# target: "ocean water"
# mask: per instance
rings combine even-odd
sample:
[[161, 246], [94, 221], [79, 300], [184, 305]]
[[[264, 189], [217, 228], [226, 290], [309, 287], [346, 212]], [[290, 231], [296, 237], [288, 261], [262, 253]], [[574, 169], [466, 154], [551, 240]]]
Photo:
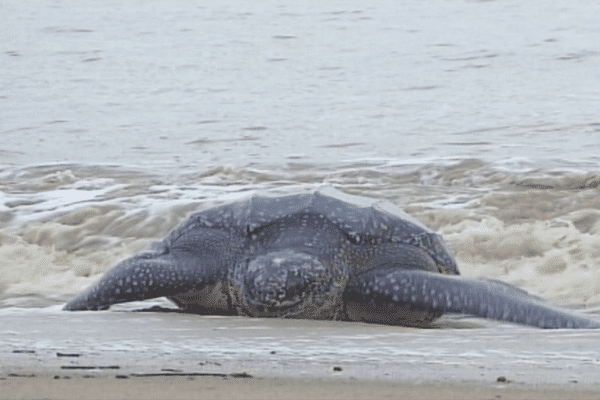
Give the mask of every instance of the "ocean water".
[[464, 275], [484, 275], [510, 282], [557, 302], [596, 310], [600, 304], [600, 101], [600, 6], [597, 2], [435, 1], [328, 2], [160, 1], [95, 2], [47, 1], [3, 1], [0, 52], [0, 307], [34, 307], [60, 305], [119, 261], [161, 238], [189, 214], [260, 190], [292, 191], [325, 183], [351, 194], [388, 199], [441, 234], [449, 244]]

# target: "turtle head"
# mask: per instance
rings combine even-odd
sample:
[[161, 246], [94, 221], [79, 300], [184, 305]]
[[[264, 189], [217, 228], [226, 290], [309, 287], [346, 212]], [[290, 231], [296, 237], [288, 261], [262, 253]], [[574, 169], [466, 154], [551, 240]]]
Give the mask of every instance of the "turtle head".
[[334, 277], [331, 270], [326, 267], [318, 258], [312, 255], [292, 250], [283, 250], [269, 253], [255, 257], [238, 266], [234, 274], [233, 287], [242, 313], [247, 315], [261, 317], [274, 317], [319, 318], [318, 313], [315, 308], [324, 306], [325, 298], [329, 297], [335, 289]]

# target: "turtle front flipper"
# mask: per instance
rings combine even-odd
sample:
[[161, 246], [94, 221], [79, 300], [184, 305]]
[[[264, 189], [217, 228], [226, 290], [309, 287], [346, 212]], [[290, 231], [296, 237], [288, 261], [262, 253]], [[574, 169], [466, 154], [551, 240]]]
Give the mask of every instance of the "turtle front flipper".
[[226, 247], [229, 241], [223, 232], [207, 230], [199, 235], [172, 243], [168, 241], [155, 244], [154, 249], [137, 255], [123, 261], [109, 271], [98, 281], [65, 305], [64, 310], [70, 311], [107, 309], [114, 304], [143, 300], [166, 296], [174, 296], [203, 289], [206, 285], [213, 285], [217, 282], [226, 280], [227, 271], [226, 267], [227, 255]]
[[180, 260], [176, 261], [171, 255], [157, 255], [150, 253], [144, 253], [123, 261], [107, 273], [97, 282], [66, 304], [64, 310], [72, 311], [85, 310], [97, 310], [106, 309], [114, 304], [133, 301], [144, 300], [187, 292], [203, 285], [203, 276], [194, 266], [192, 262], [187, 263]]
[[372, 271], [354, 278], [348, 285], [344, 294], [347, 317], [352, 320], [389, 324], [424, 325], [445, 313], [458, 313], [546, 328], [600, 328], [600, 323], [568, 311], [559, 309], [542, 300], [508, 284], [483, 278], [469, 278], [438, 274], [415, 270], [388, 270], [382, 271]]

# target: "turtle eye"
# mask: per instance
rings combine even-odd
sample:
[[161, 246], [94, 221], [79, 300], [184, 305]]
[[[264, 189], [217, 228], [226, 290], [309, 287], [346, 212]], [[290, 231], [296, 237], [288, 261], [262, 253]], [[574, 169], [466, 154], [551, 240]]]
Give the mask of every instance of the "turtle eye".
[[351, 231], [353, 232], [347, 232], [347, 234], [346, 235], [348, 240], [353, 244], [357, 245], [362, 243], [363, 239], [357, 232]]

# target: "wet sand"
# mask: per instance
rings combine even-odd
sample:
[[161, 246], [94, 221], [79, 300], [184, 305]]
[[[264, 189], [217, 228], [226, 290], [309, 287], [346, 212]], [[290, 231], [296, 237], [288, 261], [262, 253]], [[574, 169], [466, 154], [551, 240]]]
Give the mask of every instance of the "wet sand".
[[596, 346], [600, 333], [587, 330], [542, 330], [473, 319], [443, 318], [434, 329], [419, 329], [341, 322], [256, 319], [237, 317], [209, 317], [163, 312], [60, 312], [56, 308], [35, 310], [11, 309], [0, 310], [0, 358], [0, 398], [345, 398], [451, 398], [472, 399], [499, 398], [599, 398], [600, 352]]

